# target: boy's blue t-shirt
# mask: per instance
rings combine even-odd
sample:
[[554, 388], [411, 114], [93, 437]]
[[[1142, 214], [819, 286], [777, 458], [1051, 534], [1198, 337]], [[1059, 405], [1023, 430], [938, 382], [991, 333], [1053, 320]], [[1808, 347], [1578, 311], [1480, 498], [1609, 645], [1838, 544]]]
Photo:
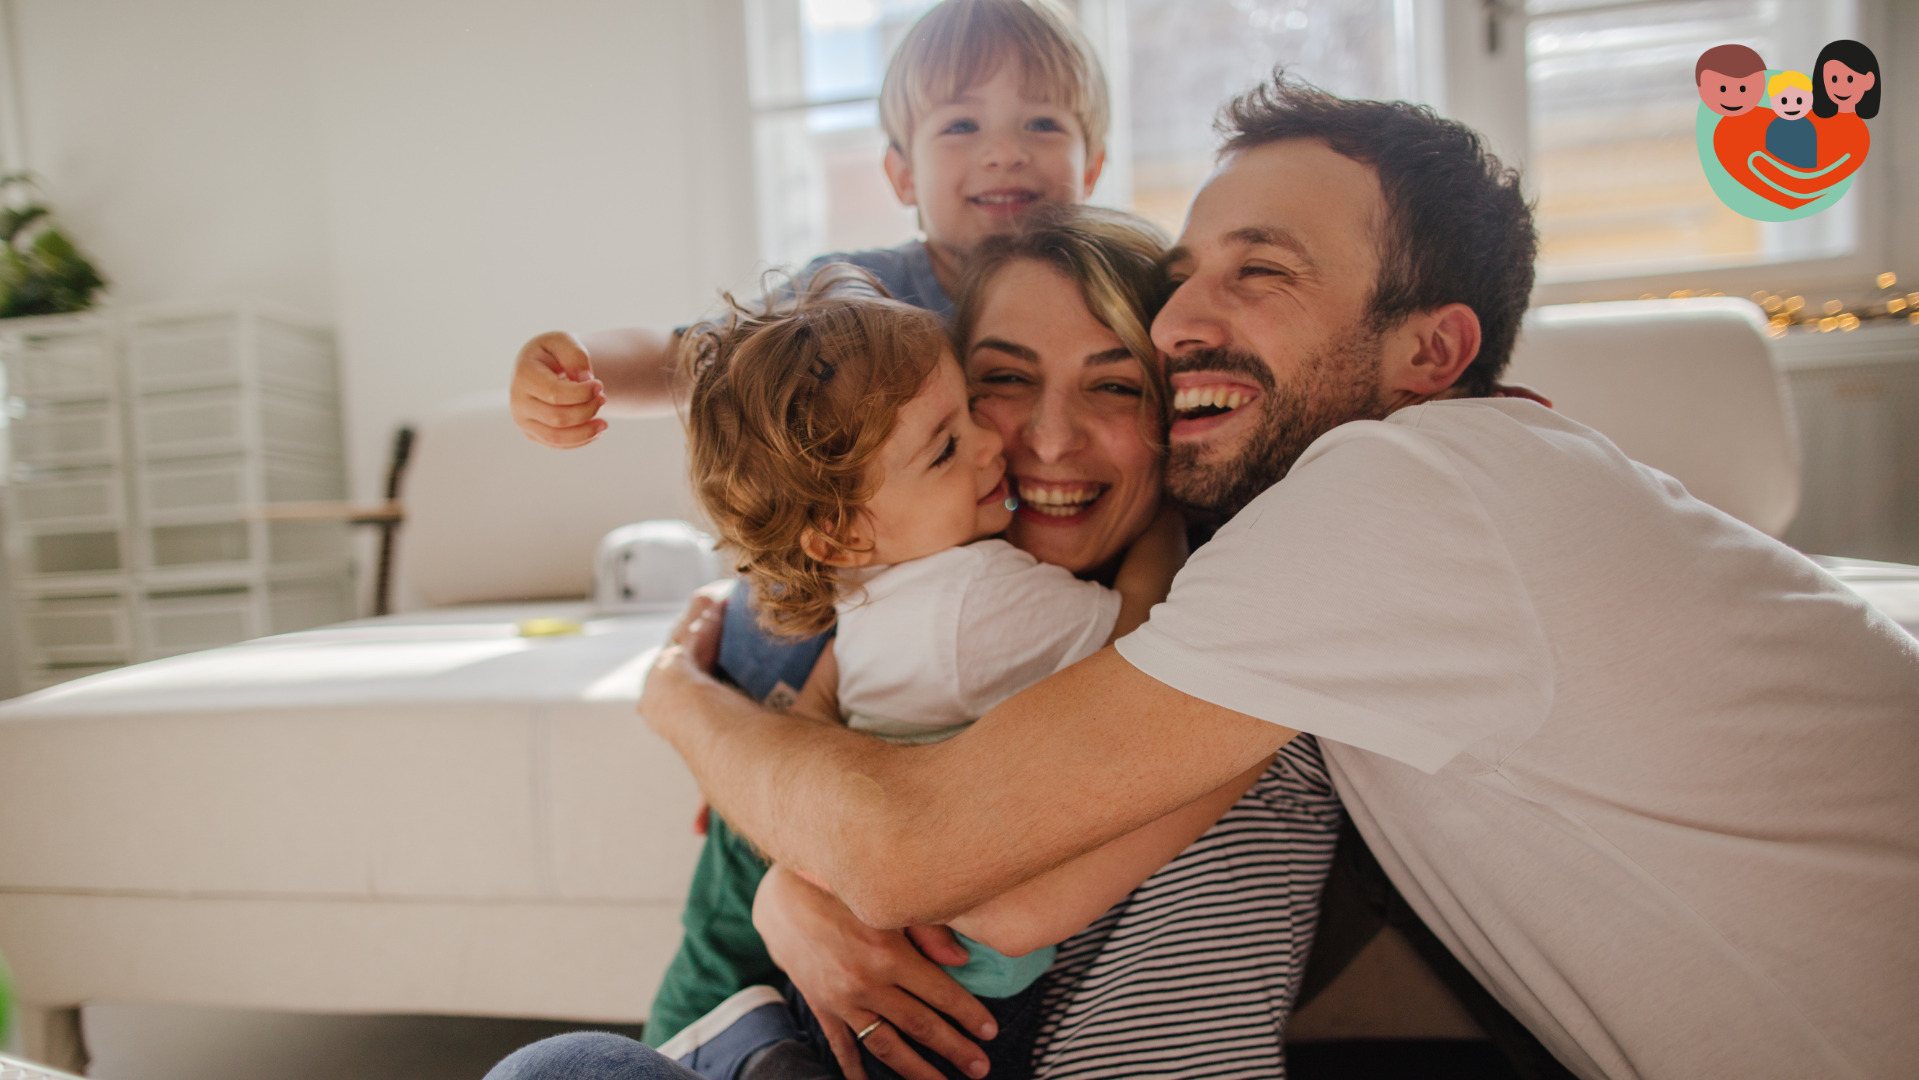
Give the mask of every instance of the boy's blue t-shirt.
[[1765, 145], [1767, 153], [1795, 167], [1808, 170], [1816, 168], [1818, 156], [1816, 127], [1808, 116], [1794, 120], [1782, 118], [1776, 119], [1767, 125]]
[[826, 254], [809, 262], [799, 275], [805, 281], [826, 265], [837, 262], [853, 264], [871, 272], [894, 298], [933, 312], [950, 323], [954, 314], [954, 305], [940, 284], [933, 270], [929, 253], [923, 241], [911, 241], [898, 247]]

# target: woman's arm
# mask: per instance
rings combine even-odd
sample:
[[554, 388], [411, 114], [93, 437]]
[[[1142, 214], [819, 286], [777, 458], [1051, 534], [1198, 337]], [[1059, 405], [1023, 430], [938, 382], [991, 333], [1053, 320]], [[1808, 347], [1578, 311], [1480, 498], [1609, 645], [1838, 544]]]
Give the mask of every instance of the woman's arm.
[[1062, 941], [1085, 928], [1198, 839], [1237, 802], [1270, 765], [1270, 757], [1205, 797], [1038, 877], [951, 920], [951, 927], [1011, 957]]

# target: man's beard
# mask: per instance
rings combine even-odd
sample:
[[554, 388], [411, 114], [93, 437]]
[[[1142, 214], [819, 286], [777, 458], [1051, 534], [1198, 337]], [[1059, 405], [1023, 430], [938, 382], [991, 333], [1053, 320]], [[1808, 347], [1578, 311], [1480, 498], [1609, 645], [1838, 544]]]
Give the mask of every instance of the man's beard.
[[1254, 406], [1260, 410], [1255, 427], [1236, 456], [1223, 460], [1205, 460], [1220, 452], [1204, 446], [1173, 444], [1168, 455], [1166, 482], [1168, 496], [1179, 505], [1224, 519], [1236, 514], [1261, 493], [1283, 478], [1309, 445], [1335, 427], [1353, 420], [1383, 418], [1389, 411], [1381, 385], [1382, 337], [1361, 320], [1298, 364], [1286, 386], [1278, 386], [1270, 367], [1254, 354], [1222, 348], [1200, 350], [1167, 359], [1167, 372], [1202, 371], [1241, 375], [1256, 381], [1262, 393]]

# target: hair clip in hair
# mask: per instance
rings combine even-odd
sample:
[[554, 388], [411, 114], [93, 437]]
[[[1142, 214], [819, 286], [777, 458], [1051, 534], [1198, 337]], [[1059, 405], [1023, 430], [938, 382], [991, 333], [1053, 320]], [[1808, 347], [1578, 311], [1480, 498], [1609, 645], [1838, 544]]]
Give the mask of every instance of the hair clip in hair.
[[810, 370], [810, 374], [823, 384], [831, 381], [837, 373], [836, 365], [829, 361], [822, 358], [816, 360]]

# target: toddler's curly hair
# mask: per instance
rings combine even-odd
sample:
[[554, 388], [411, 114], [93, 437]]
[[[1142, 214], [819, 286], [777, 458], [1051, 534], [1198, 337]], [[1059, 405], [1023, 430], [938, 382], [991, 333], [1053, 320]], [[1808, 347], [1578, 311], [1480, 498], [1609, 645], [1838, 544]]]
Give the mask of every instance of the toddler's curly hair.
[[691, 485], [699, 503], [754, 590], [760, 625], [777, 636], [791, 638], [815, 635], [834, 624], [841, 584], [835, 568], [806, 554], [803, 541], [811, 531], [834, 549], [849, 551], [844, 538], [879, 483], [872, 465], [896, 426], [899, 411], [919, 393], [951, 346], [938, 316], [890, 298], [876, 280], [858, 267], [836, 263], [820, 270], [801, 288], [769, 289], [769, 299], [750, 309], [727, 294], [721, 316], [683, 332], [679, 346], [683, 384], [691, 387], [685, 412]]

